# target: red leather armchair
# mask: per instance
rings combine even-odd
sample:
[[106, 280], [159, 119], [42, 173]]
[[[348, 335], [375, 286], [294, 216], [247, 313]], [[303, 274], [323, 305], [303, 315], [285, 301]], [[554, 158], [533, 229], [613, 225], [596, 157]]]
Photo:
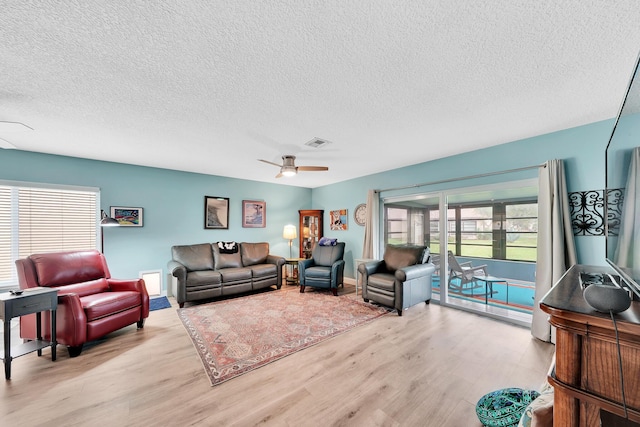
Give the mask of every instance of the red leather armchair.
[[[143, 279], [126, 280], [112, 279], [104, 255], [96, 250], [36, 254], [16, 261], [20, 289], [25, 289], [38, 286], [58, 289], [58, 308], [56, 314], [56, 326], [57, 342], [67, 346], [71, 357], [75, 357], [81, 354], [83, 343], [92, 341], [121, 328], [136, 323], [138, 328], [142, 328], [149, 313], [149, 297]], [[36, 339], [36, 326], [35, 315], [21, 316], [20, 325], [20, 336], [24, 339]], [[43, 331], [50, 331], [49, 316], [42, 316]]]

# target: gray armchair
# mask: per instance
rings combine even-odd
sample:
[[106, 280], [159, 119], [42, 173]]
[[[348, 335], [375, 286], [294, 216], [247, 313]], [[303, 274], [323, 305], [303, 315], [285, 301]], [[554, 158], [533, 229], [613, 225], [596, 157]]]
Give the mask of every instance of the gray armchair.
[[311, 259], [300, 260], [298, 264], [300, 287], [300, 292], [304, 293], [306, 286], [330, 289], [335, 296], [337, 296], [337, 287], [343, 283], [345, 261], [343, 260], [345, 247], [345, 242], [339, 242], [334, 246], [321, 246], [318, 244], [313, 248]]
[[398, 315], [402, 315], [403, 310], [421, 302], [429, 304], [432, 293], [432, 276], [435, 271], [435, 266], [429, 262], [429, 248], [424, 246], [405, 246], [387, 245], [383, 260], [367, 262], [359, 265], [358, 270], [362, 278], [362, 295], [365, 302], [373, 301], [383, 305], [397, 309]]

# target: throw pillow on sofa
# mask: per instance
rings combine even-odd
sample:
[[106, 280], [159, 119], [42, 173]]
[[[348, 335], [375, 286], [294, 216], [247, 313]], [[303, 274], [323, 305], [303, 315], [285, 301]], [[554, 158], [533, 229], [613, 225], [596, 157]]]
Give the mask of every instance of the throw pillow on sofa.
[[318, 245], [323, 246], [336, 246], [337, 244], [338, 239], [337, 238], [333, 238], [321, 237], [318, 243]]
[[215, 270], [218, 270], [226, 268], [236, 268], [243, 267], [242, 262], [240, 250], [234, 253], [222, 253], [219, 246], [216, 244], [212, 245], [214, 257], [214, 266]]

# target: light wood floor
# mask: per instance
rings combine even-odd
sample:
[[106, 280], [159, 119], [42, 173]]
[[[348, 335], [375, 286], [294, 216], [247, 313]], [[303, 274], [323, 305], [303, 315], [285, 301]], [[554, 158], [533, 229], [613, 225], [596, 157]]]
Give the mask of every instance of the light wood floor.
[[[401, 317], [391, 314], [212, 388], [193, 346], [176, 313], [177, 304], [171, 298], [173, 308], [151, 312], [143, 331], [130, 326], [86, 347], [79, 357], [71, 359], [64, 347], [58, 346], [58, 360], [52, 363], [48, 349], [38, 358], [35, 353], [15, 359], [12, 365], [12, 379], [2, 385], [0, 404], [0, 426], [191, 426], [439, 426], [481, 426], [475, 414], [475, 402], [487, 392], [508, 386], [537, 389], [544, 380], [554, 348], [531, 337], [528, 330], [435, 304], [413, 306]], [[354, 289], [348, 285], [341, 293], [355, 298]]]

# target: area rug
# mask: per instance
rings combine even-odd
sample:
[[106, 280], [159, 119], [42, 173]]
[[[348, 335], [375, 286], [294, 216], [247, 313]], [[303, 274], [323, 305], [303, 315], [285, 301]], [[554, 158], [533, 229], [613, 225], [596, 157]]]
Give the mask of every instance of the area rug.
[[163, 309], [171, 307], [171, 305], [166, 296], [163, 296], [159, 297], [155, 297], [150, 299], [149, 302], [149, 310], [151, 311]]
[[342, 296], [334, 296], [327, 292], [304, 292], [271, 291], [212, 303], [196, 305], [176, 310], [191, 338], [203, 364], [212, 386], [216, 385], [304, 349], [387, 314], [390, 310]]

